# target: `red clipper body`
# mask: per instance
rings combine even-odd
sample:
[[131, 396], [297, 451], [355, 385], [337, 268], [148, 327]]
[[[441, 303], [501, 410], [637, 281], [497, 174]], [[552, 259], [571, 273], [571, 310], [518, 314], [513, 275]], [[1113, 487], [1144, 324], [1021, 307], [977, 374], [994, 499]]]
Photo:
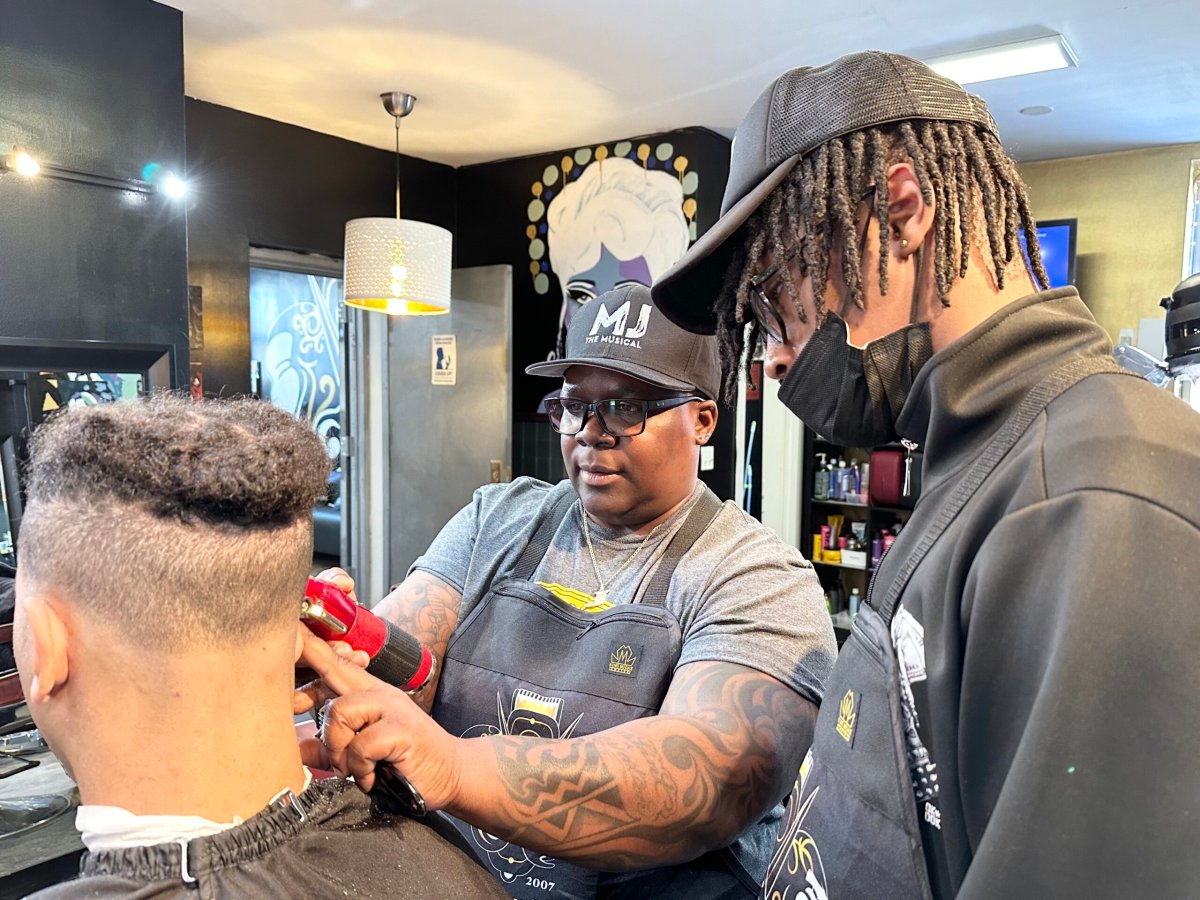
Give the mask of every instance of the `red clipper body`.
[[307, 584], [300, 618], [315, 635], [326, 641], [344, 641], [354, 649], [366, 652], [370, 658], [367, 671], [385, 681], [410, 693], [419, 690], [429, 681], [435, 671], [436, 659], [431, 650], [411, 635], [356, 603], [343, 590], [329, 582], [310, 577]]

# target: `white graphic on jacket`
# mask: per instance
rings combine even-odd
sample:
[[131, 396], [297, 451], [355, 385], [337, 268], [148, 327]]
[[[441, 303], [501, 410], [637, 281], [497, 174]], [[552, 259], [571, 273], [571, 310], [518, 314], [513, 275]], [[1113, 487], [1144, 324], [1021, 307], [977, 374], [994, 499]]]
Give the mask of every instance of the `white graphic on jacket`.
[[[804, 760], [787, 804], [788, 814], [786, 821], [779, 831], [776, 848], [768, 866], [761, 895], [764, 900], [828, 900], [826, 877], [816, 841], [804, 827], [804, 821], [820, 790], [816, 788], [805, 798], [804, 791], [813, 767], [813, 755], [810, 749]], [[803, 872], [803, 888], [798, 886]]]
[[[506, 710], [502, 697], [497, 693], [497, 724], [482, 724], [470, 727], [462, 734], [463, 738], [490, 735], [513, 735], [555, 739], [568, 739], [583, 717], [582, 712], [564, 730], [561, 726], [563, 699], [542, 696], [526, 689], [516, 689], [513, 694], [511, 707]], [[553, 869], [556, 862], [553, 858], [530, 852], [473, 826], [471, 835], [503, 882], [510, 883], [535, 871]]]
[[936, 766], [922, 742], [918, 731], [919, 721], [911, 685], [923, 681], [927, 678], [925, 659], [923, 627], [918, 620], [901, 605], [897, 609], [891, 623], [891, 636], [899, 666], [899, 675], [906, 754], [912, 778], [913, 787], [918, 804], [935, 800], [939, 792]]

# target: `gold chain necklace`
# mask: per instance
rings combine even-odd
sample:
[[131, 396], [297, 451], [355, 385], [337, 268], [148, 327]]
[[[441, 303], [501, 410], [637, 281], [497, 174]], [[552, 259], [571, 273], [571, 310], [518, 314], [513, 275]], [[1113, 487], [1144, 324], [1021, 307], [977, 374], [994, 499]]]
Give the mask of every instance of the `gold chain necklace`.
[[[608, 591], [597, 562], [590, 533], [588, 518], [580, 500], [579, 510], [585, 542], [599, 588], [587, 608], [591, 608], [608, 602]], [[653, 535], [671, 520], [669, 519], [651, 530], [608, 580], [608, 584], [612, 584], [624, 570], [628, 567]]]

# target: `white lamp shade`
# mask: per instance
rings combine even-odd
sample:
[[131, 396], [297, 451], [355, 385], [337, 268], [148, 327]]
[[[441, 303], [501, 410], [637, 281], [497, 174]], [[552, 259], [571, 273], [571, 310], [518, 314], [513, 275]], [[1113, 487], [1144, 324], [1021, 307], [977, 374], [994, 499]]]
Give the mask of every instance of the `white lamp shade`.
[[452, 234], [445, 229], [431, 224], [402, 219], [373, 217], [350, 220], [346, 225], [344, 266], [344, 297], [348, 306], [395, 315], [435, 315], [449, 312], [452, 259]]

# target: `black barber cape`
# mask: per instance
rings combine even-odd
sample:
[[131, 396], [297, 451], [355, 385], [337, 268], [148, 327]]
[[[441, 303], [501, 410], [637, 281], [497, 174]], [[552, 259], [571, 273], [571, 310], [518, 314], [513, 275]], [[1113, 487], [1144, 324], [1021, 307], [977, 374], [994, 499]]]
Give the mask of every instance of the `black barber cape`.
[[371, 814], [371, 800], [354, 785], [339, 778], [313, 782], [294, 805], [273, 807], [226, 831], [189, 841], [185, 868], [180, 846], [176, 843], [84, 854], [81, 876], [33, 895], [34, 900], [130, 898], [178, 898], [192, 900], [263, 898], [428, 898], [432, 900], [508, 897], [485, 870], [419, 820]]

